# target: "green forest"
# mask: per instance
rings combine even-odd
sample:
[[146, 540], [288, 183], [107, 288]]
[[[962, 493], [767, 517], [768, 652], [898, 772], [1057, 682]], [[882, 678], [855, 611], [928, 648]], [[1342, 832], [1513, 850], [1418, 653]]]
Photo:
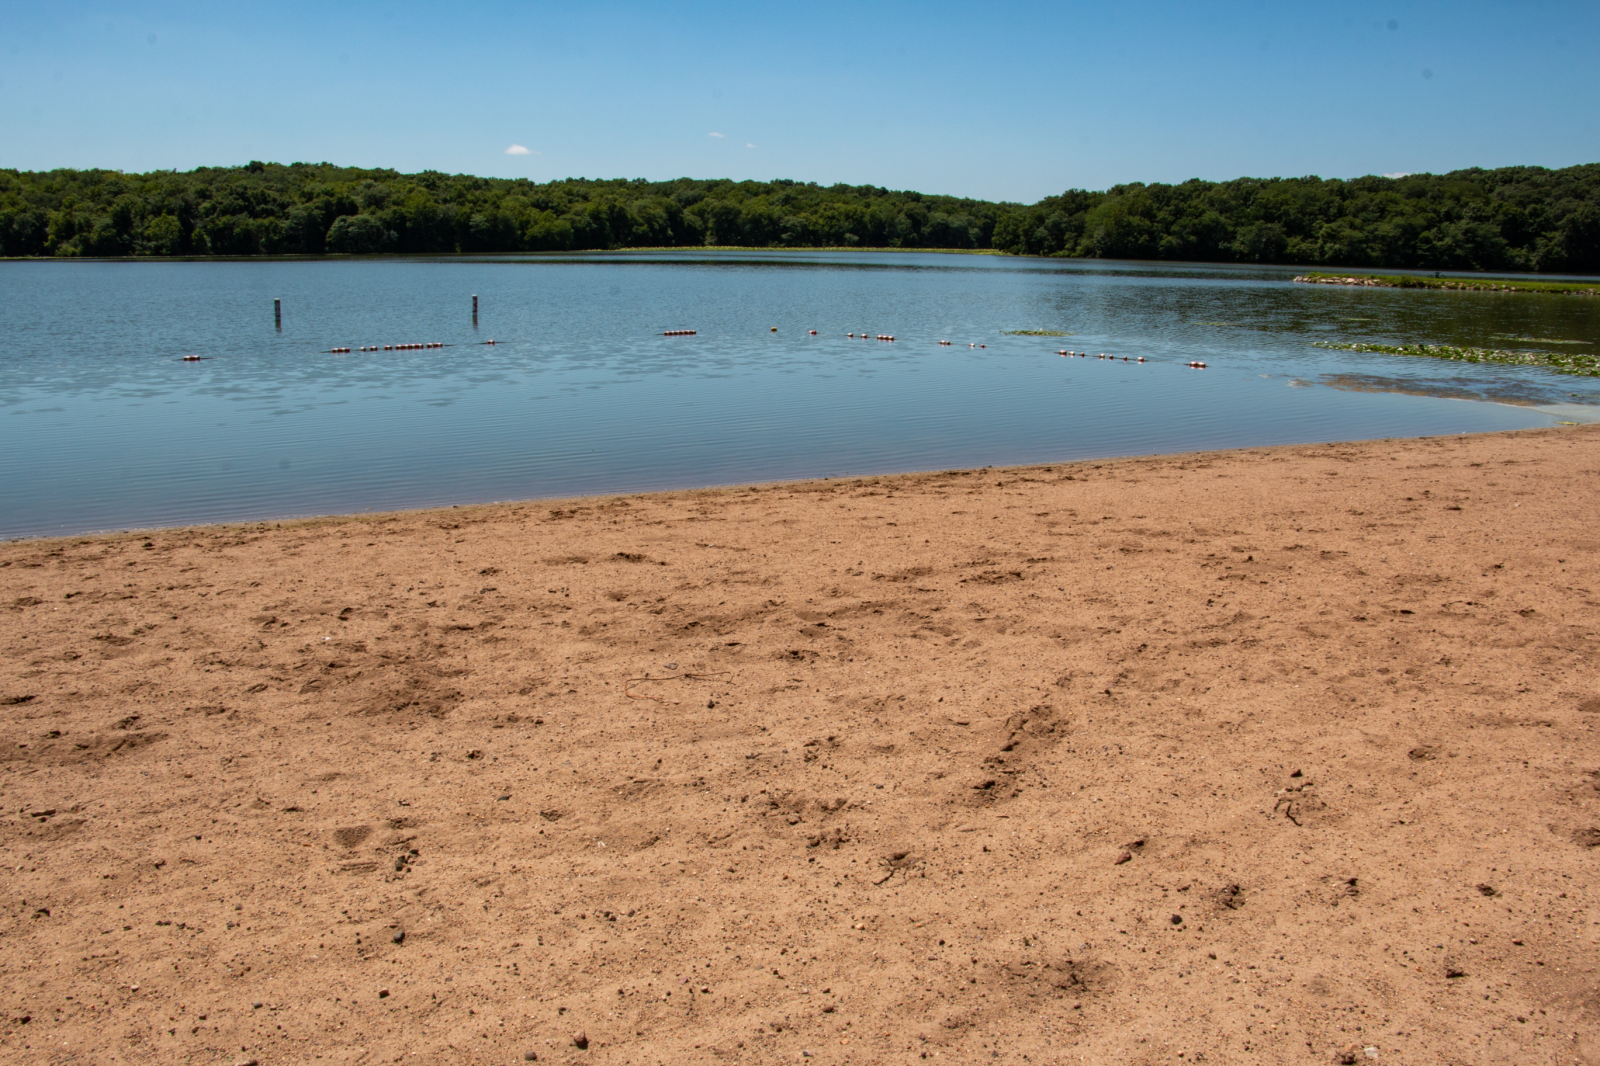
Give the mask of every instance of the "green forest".
[[693, 246], [983, 249], [1025, 255], [1422, 269], [1600, 273], [1600, 163], [1557, 169], [1522, 167], [1344, 180], [1313, 177], [1120, 185], [1104, 191], [1069, 190], [1029, 206], [857, 186], [786, 181], [567, 179], [551, 182], [253, 161], [244, 166], [131, 174], [108, 170], [0, 171], [0, 257], [222, 256], [429, 253], [494, 253]]

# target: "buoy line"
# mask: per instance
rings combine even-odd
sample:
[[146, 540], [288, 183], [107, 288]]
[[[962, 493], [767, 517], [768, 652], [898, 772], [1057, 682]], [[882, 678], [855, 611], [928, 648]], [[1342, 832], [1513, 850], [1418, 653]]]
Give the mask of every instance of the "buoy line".
[[359, 346], [355, 348], [348, 346], [336, 347], [326, 350], [326, 354], [346, 354], [354, 351], [365, 352], [439, 349], [449, 346], [454, 346], [443, 342], [423, 342], [421, 343], [409, 343]]
[[[1100, 353], [1099, 358], [1110, 361], [1115, 361], [1144, 363], [1148, 360], [1142, 355], [1132, 359], [1127, 356], [1117, 356], [1105, 353]], [[1087, 357], [1087, 353], [1068, 350], [1059, 350], [1056, 354], [1062, 357]]]
[[407, 350], [440, 347], [444, 346], [441, 344], [427, 343], [425, 344], [395, 344], [360, 346], [353, 349], [349, 346], [335, 347], [328, 350], [331, 354], [338, 354], [349, 353], [353, 351], [366, 352], [397, 350]]

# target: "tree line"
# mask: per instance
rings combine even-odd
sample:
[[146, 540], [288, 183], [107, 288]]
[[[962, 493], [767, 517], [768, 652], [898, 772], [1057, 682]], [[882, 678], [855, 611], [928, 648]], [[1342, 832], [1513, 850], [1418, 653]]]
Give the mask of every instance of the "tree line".
[[858, 186], [787, 181], [568, 179], [545, 182], [296, 163], [251, 163], [244, 166], [130, 174], [106, 170], [0, 171], [0, 257], [230, 256], [401, 253], [494, 253], [695, 246], [985, 249], [1028, 255], [1429, 269], [1600, 273], [1600, 163], [1563, 168], [1515, 167], [1342, 180], [1313, 177], [1120, 185], [1104, 191], [1072, 190], [1026, 205]]

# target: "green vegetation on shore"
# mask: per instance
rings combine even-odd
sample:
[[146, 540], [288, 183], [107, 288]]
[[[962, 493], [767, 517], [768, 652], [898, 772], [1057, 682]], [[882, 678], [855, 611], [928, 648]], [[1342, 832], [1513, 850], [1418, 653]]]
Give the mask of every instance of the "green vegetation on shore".
[[1363, 352], [1372, 352], [1469, 362], [1541, 367], [1565, 374], [1600, 377], [1600, 358], [1590, 355], [1560, 352], [1512, 351], [1442, 345], [1417, 344], [1396, 346], [1383, 344], [1314, 342], [1314, 346], [1330, 349]]
[[343, 253], [485, 253], [679, 247], [894, 248], [1213, 262], [1316, 263], [1342, 267], [1600, 273], [1600, 163], [1555, 170], [1523, 167], [1345, 180], [1310, 177], [1120, 185], [1102, 192], [1071, 190], [1029, 206], [861, 186], [786, 181], [565, 179], [548, 182], [331, 166], [250, 162], [247, 166], [129, 174], [107, 170], [0, 171], [0, 256], [235, 256]]
[[1441, 278], [1412, 275], [1373, 275], [1369, 274], [1345, 275], [1314, 272], [1295, 277], [1296, 282], [1304, 283], [1416, 289], [1516, 292], [1528, 292], [1548, 294], [1569, 294], [1600, 295], [1600, 284], [1499, 279]]

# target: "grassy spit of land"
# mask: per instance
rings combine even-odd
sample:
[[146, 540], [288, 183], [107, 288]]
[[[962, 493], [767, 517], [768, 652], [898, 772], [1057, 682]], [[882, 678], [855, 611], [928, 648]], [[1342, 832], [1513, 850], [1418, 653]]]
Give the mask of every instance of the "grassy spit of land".
[[1572, 294], [1587, 295], [1600, 295], [1600, 282], [1552, 282], [1527, 280], [1448, 278], [1411, 275], [1335, 274], [1312, 272], [1294, 277], [1296, 283], [1343, 285], [1353, 286], [1422, 289], [1512, 292], [1526, 292], [1562, 295]]

